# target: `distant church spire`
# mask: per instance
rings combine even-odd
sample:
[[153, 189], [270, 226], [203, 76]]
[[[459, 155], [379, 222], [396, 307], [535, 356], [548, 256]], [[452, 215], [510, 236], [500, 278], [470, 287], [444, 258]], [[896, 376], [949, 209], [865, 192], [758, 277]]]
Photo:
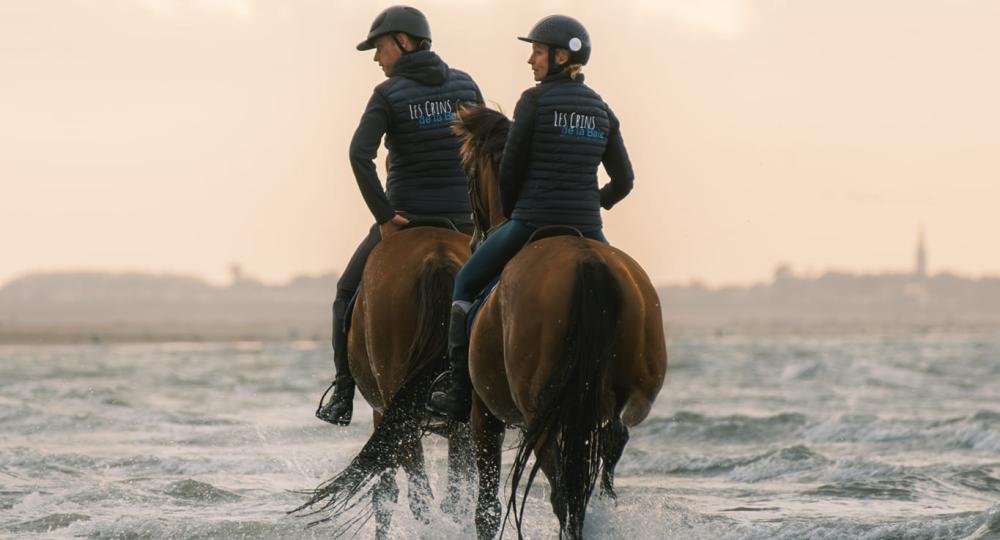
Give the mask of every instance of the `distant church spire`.
[[927, 257], [925, 245], [924, 232], [923, 225], [919, 229], [915, 260], [914, 274], [916, 277], [923, 278], [927, 276]]

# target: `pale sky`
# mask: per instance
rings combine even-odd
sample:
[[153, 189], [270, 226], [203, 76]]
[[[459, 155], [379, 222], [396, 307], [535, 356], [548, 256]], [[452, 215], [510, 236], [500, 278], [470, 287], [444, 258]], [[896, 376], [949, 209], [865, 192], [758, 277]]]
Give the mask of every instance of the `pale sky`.
[[[932, 272], [948, 270], [974, 276], [1000, 273], [1000, 37], [1000, 2], [993, 0], [713, 0], [555, 1], [429, 0], [414, 3], [431, 19], [435, 50], [450, 64], [472, 74], [489, 100], [511, 113], [518, 95], [532, 84], [527, 45], [514, 39], [547, 13], [574, 15], [590, 28], [594, 49], [586, 80], [615, 108], [637, 174], [631, 196], [604, 217], [608, 237], [642, 263], [657, 284], [700, 280], [713, 285], [767, 280], [778, 262], [788, 262], [799, 272], [908, 270], [918, 229], [925, 228]], [[371, 54], [354, 51], [376, 14], [391, 2], [300, 0], [0, 0], [0, 284], [29, 272], [85, 269], [193, 274], [223, 283], [229, 263], [239, 262], [247, 273], [277, 283], [299, 273], [339, 272], [371, 223], [347, 162], [348, 143], [372, 89], [383, 77]]]

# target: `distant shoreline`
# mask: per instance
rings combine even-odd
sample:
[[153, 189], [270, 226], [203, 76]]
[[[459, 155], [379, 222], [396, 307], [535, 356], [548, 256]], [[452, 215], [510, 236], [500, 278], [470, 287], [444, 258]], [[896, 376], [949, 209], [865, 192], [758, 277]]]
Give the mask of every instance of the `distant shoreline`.
[[[262, 341], [330, 341], [331, 305], [337, 282], [336, 275], [302, 276], [282, 286], [267, 285], [236, 275], [231, 286], [218, 287], [190, 277], [139, 274], [55, 273], [26, 276], [0, 289], [0, 344], [56, 344]], [[946, 274], [928, 276], [917, 274], [857, 275], [830, 272], [814, 278], [798, 276], [779, 266], [771, 283], [711, 290], [696, 283], [685, 286], [666, 286], [658, 289], [668, 336], [791, 336], [924, 334], [935, 333], [964, 334], [1000, 331], [1000, 278], [969, 279]]]
[[135, 343], [210, 342], [261, 341], [275, 342], [284, 341], [319, 341], [329, 342], [329, 333], [318, 326], [310, 329], [294, 326], [280, 326], [265, 324], [230, 325], [224, 324], [198, 326], [160, 325], [162, 326], [117, 324], [113, 325], [0, 325], [0, 345], [67, 345]]
[[[182, 343], [313, 341], [319, 343], [330, 343], [330, 330], [321, 326], [279, 325], [265, 323], [229, 324], [223, 323], [192, 326], [174, 324], [154, 325], [144, 324], [84, 325], [0, 325], [0, 345], [15, 345], [20, 346]], [[814, 338], [855, 335], [885, 336], [904, 335], [960, 335], [997, 334], [1000, 330], [1000, 321], [903, 321], [847, 319], [815, 319], [811, 320], [757, 319], [714, 321], [672, 320], [668, 318], [665, 323], [668, 338], [720, 338], [735, 337], [758, 338]]]

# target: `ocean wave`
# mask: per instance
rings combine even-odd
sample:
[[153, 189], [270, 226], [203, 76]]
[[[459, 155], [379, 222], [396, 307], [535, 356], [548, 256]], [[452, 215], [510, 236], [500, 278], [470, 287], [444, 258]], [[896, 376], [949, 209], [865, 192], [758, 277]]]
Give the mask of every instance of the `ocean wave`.
[[1000, 478], [993, 475], [993, 466], [980, 466], [958, 472], [951, 476], [950, 480], [959, 484], [977, 491], [992, 493], [1000, 493]]
[[890, 444], [910, 447], [971, 450], [996, 453], [1000, 452], [1000, 413], [990, 410], [980, 410], [968, 415], [936, 420], [885, 418], [872, 414], [844, 414], [824, 419], [814, 420], [801, 413], [787, 412], [761, 417], [738, 415], [713, 416], [687, 411], [681, 411], [669, 417], [651, 418], [633, 432], [633, 441], [656, 440], [668, 440], [672, 443], [698, 442], [749, 445], [770, 442], [835, 443], [871, 443]]
[[639, 476], [651, 474], [666, 474], [712, 476], [723, 474], [733, 470], [738, 466], [752, 462], [757, 457], [697, 456], [690, 456], [686, 454], [672, 454], [664, 452], [653, 453], [632, 447], [626, 447], [625, 455], [616, 469], [616, 473], [622, 476]]
[[854, 457], [831, 457], [805, 445], [791, 445], [748, 454], [726, 455], [696, 455], [629, 447], [617, 470], [620, 477], [664, 477], [663, 483], [670, 483], [669, 476], [720, 478], [735, 485], [779, 481], [804, 485], [802, 493], [810, 496], [885, 499], [913, 501], [923, 494], [955, 492], [954, 486], [959, 485], [977, 492], [992, 492], [1000, 488], [1000, 481], [991, 476], [992, 465], [975, 466], [934, 463], [919, 465], [907, 465]]
[[328, 530], [316, 529], [305, 529], [301, 523], [281, 522], [277, 523], [262, 521], [227, 519], [223, 518], [194, 520], [161, 517], [154, 519], [145, 519], [129, 517], [122, 517], [110, 523], [86, 523], [72, 529], [77, 536], [85, 536], [96, 540], [103, 539], [178, 538], [194, 540], [211, 540], [229, 538], [254, 539], [313, 539], [328, 538], [330, 534]]
[[59, 529], [65, 528], [76, 522], [87, 521], [91, 519], [89, 515], [77, 513], [54, 513], [37, 519], [21, 522], [7, 528], [8, 531], [18, 533], [49, 533]]
[[97, 462], [94, 457], [76, 453], [43, 453], [31, 448], [23, 447], [13, 447], [15, 448], [0, 449], [0, 470], [33, 478], [49, 475], [77, 477], [85, 476], [89, 470], [93, 470]]
[[[65, 478], [89, 479], [97, 471], [109, 471], [118, 476], [133, 477], [160, 474], [169, 474], [181, 476], [194, 476], [210, 474], [258, 472], [254, 469], [247, 469], [245, 461], [235, 460], [218, 461], [209, 456], [197, 455], [159, 456], [141, 455], [100, 457], [74, 453], [51, 453], [23, 447], [0, 450], [0, 470], [28, 478], [56, 481]], [[247, 456], [250, 463], [261, 468], [268, 467], [273, 470], [282, 466], [273, 460], [262, 460]]]
[[130, 506], [155, 505], [159, 503], [161, 496], [146, 487], [143, 482], [131, 480], [108, 482], [93, 478], [89, 483], [82, 485], [74, 485], [68, 489], [52, 484], [53, 490], [59, 492], [58, 496], [50, 497], [54, 503], [60, 504], [69, 503], [76, 505], [81, 508], [88, 508], [106, 503], [126, 504]]
[[900, 478], [898, 479], [880, 479], [864, 481], [856, 481], [822, 485], [816, 488], [804, 491], [803, 495], [825, 498], [830, 497], [887, 500], [915, 501], [917, 497], [917, 490], [916, 485], [919, 480], [912, 478]]
[[626, 455], [616, 471], [621, 475], [638, 476], [649, 474], [663, 474], [713, 476], [726, 475], [735, 481], [751, 483], [806, 471], [814, 471], [831, 463], [829, 459], [801, 444], [747, 455], [735, 456], [692, 456], [684, 454], [670, 455], [659, 452], [654, 453], [626, 447]]
[[753, 443], [768, 440], [788, 439], [798, 432], [808, 423], [807, 417], [801, 413], [789, 412], [761, 417], [742, 415], [710, 416], [692, 412], [681, 411], [668, 418], [652, 418], [642, 425], [642, 430], [635, 433], [636, 438], [648, 436], [665, 437], [671, 440], [684, 440]]
[[164, 492], [169, 496], [194, 502], [232, 502], [241, 499], [240, 495], [214, 486], [208, 483], [198, 481], [191, 479], [185, 479], [171, 484]]
[[[775, 514], [759, 519], [738, 519], [695, 511], [683, 505], [650, 495], [632, 497], [627, 501], [620, 500], [614, 507], [600, 503], [592, 504], [584, 532], [586, 537], [598, 540], [617, 540], [623, 538], [638, 540], [713, 540], [721, 538], [729, 540], [941, 540], [949, 539], [982, 540], [995, 540], [1000, 529], [1000, 505], [984, 512], [964, 512], [948, 514], [929, 514], [918, 517], [885, 515], [875, 520], [847, 516], [835, 518], [825, 516], [793, 517], [784, 516], [780, 508], [753, 508], [761, 512]], [[541, 529], [535, 525], [530, 532]]]
[[1000, 414], [990, 410], [981, 410], [969, 415], [940, 420], [884, 419], [874, 415], [843, 415], [809, 426], [802, 431], [802, 437], [811, 442], [848, 443], [891, 443], [907, 447], [972, 450], [990, 453], [1000, 453]]
[[814, 470], [824, 467], [831, 463], [829, 459], [803, 445], [798, 445], [769, 452], [762, 455], [746, 464], [734, 468], [729, 475], [732, 480], [743, 482], [757, 482]]
[[[820, 519], [788, 520], [768, 531], [741, 531], [725, 537], [740, 540], [826, 540], [831, 539], [874, 540], [940, 540], [965, 538], [981, 526], [985, 518], [982, 512], [965, 512], [956, 514], [925, 516], [921, 519], [884, 517], [880, 522], [874, 523], [847, 518], [837, 519]], [[987, 535], [983, 540], [995, 538]]]

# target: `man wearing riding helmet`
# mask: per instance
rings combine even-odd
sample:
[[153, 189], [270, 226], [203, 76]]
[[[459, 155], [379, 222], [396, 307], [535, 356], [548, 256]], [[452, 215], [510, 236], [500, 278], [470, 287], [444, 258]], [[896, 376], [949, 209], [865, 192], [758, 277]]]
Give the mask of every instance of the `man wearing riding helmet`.
[[[374, 58], [388, 79], [376, 86], [351, 141], [350, 162], [361, 193], [376, 221], [351, 258], [338, 283], [333, 310], [333, 343], [336, 377], [331, 386], [334, 392], [329, 402], [320, 404], [315, 415], [325, 421], [339, 425], [349, 425], [352, 416], [355, 385], [347, 362], [347, 337], [344, 325], [348, 303], [358, 288], [367, 258], [379, 240], [397, 232], [415, 216], [432, 216], [450, 218], [460, 230], [469, 234], [472, 228], [467, 178], [461, 167], [458, 141], [450, 129], [459, 105], [465, 103], [483, 104], [481, 92], [470, 76], [445, 64], [430, 48], [431, 36], [428, 20], [419, 10], [406, 6], [393, 6], [380, 13], [373, 22], [366, 39], [356, 46], [359, 51], [375, 50]], [[380, 184], [374, 160], [383, 135], [388, 153], [386, 190]]]
[[[450, 385], [446, 390], [433, 393], [428, 406], [437, 414], [460, 421], [468, 417], [471, 401], [471, 383], [469, 379], [466, 325], [468, 311], [474, 298], [519, 250], [537, 228], [550, 225], [567, 225], [577, 228], [585, 237], [607, 243], [602, 231], [600, 208], [610, 209], [632, 190], [634, 176], [615, 115], [598, 94], [586, 85], [580, 69], [588, 62], [591, 51], [590, 37], [583, 25], [571, 17], [555, 15], [540, 20], [526, 37], [518, 38], [531, 43], [532, 51], [528, 61], [539, 84], [525, 91], [517, 103], [500, 166], [499, 185], [504, 214], [509, 220], [490, 234], [457, 275], [449, 331]], [[611, 182], [598, 190], [597, 169], [603, 163]]]

